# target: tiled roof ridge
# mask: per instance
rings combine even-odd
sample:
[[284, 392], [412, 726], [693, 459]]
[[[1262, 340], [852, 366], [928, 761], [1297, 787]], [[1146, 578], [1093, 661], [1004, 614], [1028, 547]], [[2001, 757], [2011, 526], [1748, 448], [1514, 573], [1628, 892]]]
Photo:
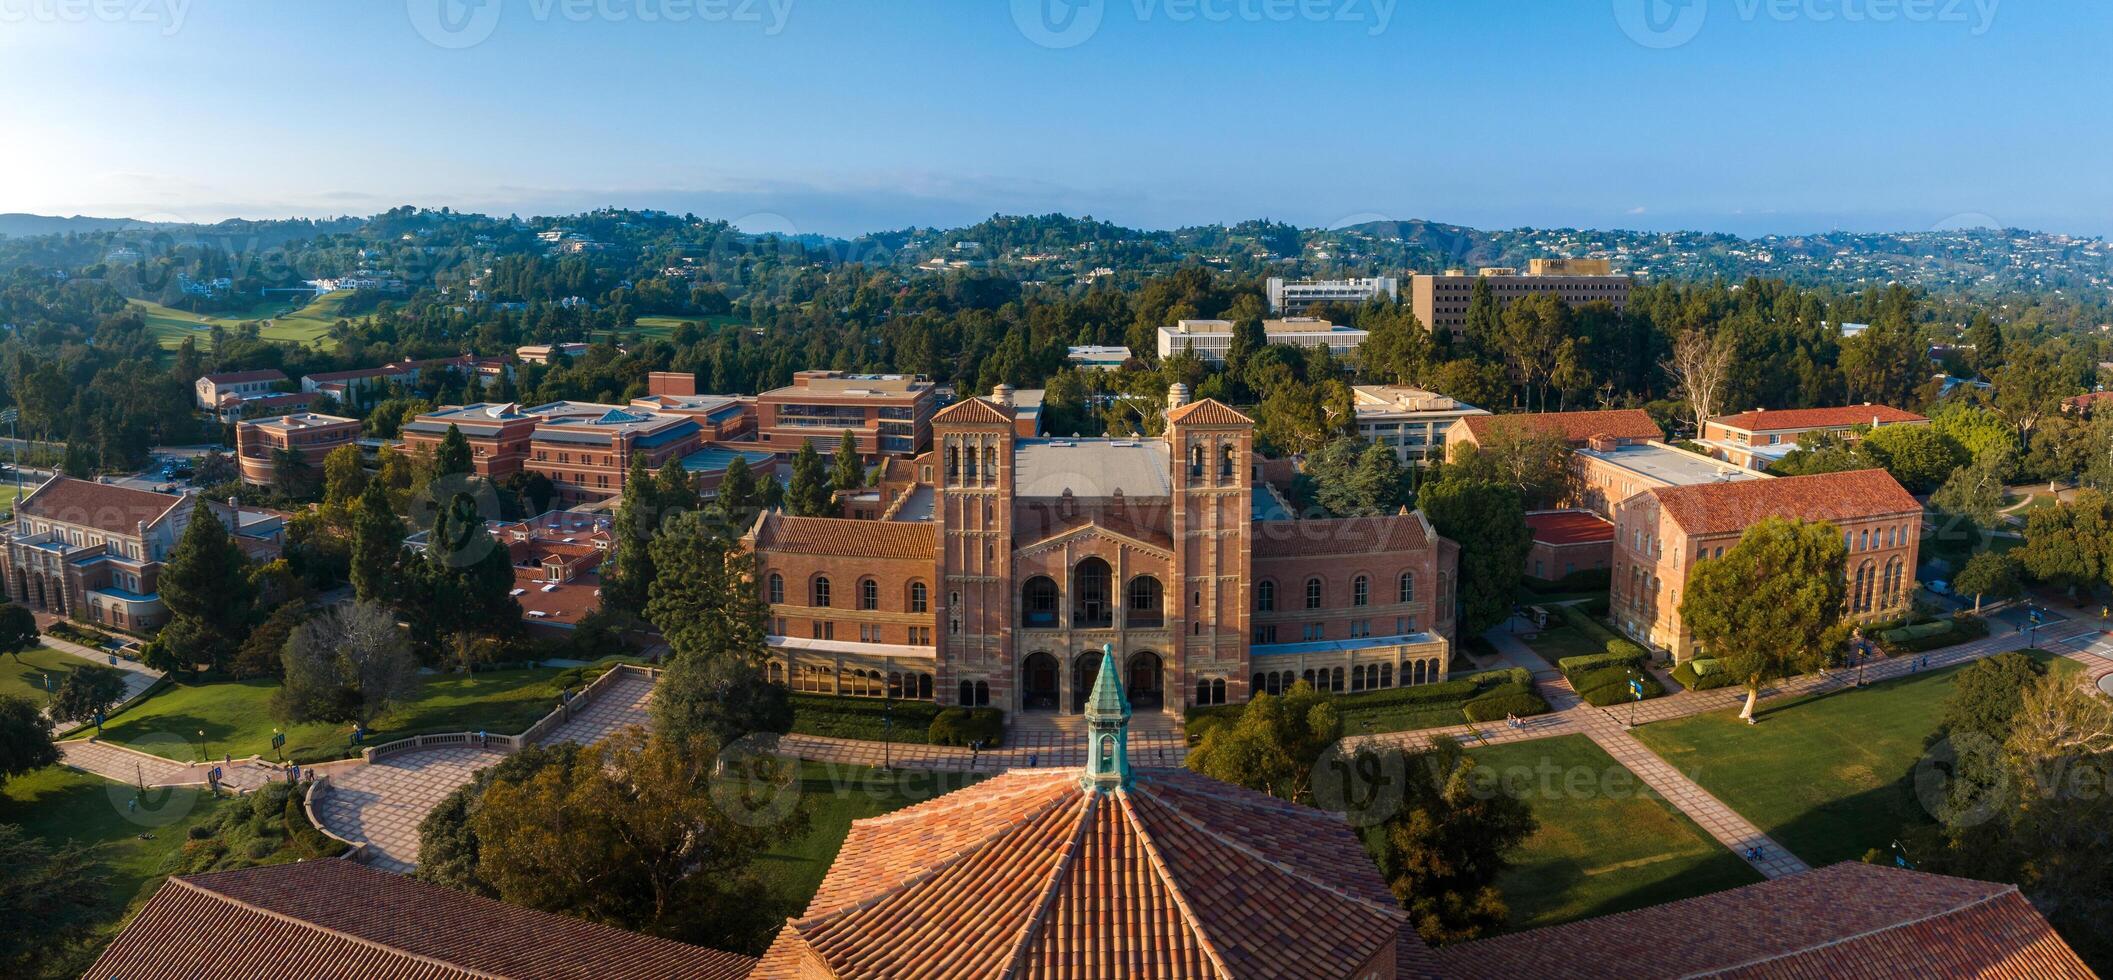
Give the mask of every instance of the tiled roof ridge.
[[1003, 960], [1009, 965], [1007, 976], [1020, 976], [1025, 972], [1035, 939], [1044, 927], [1050, 910], [1055, 904], [1074, 866], [1101, 801], [1099, 792], [1082, 793], [1085, 798], [1083, 810], [1073, 828], [1068, 845], [1050, 870], [1034, 909], [1018, 929], [1009, 953]]
[[863, 911], [934, 878], [955, 865], [982, 852], [1012, 832], [1031, 826], [1037, 821], [1067, 804], [1083, 805], [1083, 799], [1066, 799], [1072, 794], [1060, 793], [1041, 805], [993, 827], [992, 831], [966, 846], [958, 847], [921, 867], [916, 873], [882, 886], [872, 894], [815, 916], [809, 916], [793, 921], [792, 925], [813, 927]]
[[1996, 891], [1963, 901], [1959, 904], [1914, 918], [1886, 923], [1852, 934], [1787, 950], [1761, 955], [1748, 960], [1724, 965], [1697, 976], [1724, 974], [1755, 967], [1768, 962], [1796, 957], [1878, 935], [1908, 928], [1952, 916], [1975, 908], [1992, 904], [2013, 895], [2021, 895], [2016, 885], [2001, 885]]
[[444, 971], [464, 973], [493, 980], [507, 980], [505, 975], [492, 973], [418, 953], [264, 907], [211, 888], [188, 876], [171, 876], [170, 883], [196, 892], [231, 906], [300, 928], [366, 947], [417, 961], [427, 966]]
[[[1113, 791], [1124, 798], [1126, 805], [1119, 808], [1152, 867], [1203, 953], [1208, 957], [1218, 976], [1231, 977], [1235, 975], [1202, 918], [1190, 905], [1183, 889], [1171, 872], [1170, 866], [1154, 837], [1132, 807], [1126, 804], [1128, 795], [1144, 787], [1141, 782], [1133, 781], [1130, 785]], [[1145, 794], [1158, 802], [1164, 802], [1158, 794], [1149, 792]]]
[[[1186, 813], [1178, 803], [1164, 795], [1148, 791], [1148, 795], [1156, 802], [1165, 806], [1180, 820], [1229, 849], [1241, 853], [1296, 879], [1362, 906], [1376, 910], [1389, 917], [1404, 922], [1408, 920], [1408, 914], [1398, 906], [1391, 903], [1384, 903], [1350, 892], [1335, 884], [1315, 877], [1301, 869], [1287, 864], [1263, 853], [1238, 840], [1220, 833], [1207, 824]], [[1184, 786], [1183, 791], [1242, 807], [1253, 807], [1256, 801], [1238, 799], [1231, 795], [1193, 787]]]
[[853, 826], [875, 826], [923, 819], [961, 807], [988, 803], [1050, 789], [1055, 781], [1047, 778], [1052, 773], [1032, 772], [1033, 776], [1044, 778], [1020, 779], [1018, 788], [1004, 787], [986, 795], [951, 792], [921, 803], [870, 817], [854, 819]]

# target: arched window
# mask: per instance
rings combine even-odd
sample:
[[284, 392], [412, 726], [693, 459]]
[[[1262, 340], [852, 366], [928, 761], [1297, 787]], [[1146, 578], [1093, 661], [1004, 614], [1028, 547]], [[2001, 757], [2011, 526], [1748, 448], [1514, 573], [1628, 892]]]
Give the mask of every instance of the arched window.
[[1353, 666], [1351, 670], [1351, 692], [1362, 691], [1366, 689], [1366, 673], [1364, 668]]
[[950, 483], [956, 481], [959, 476], [959, 455], [958, 448], [950, 444], [946, 447], [945, 470], [946, 478]]
[[1256, 610], [1260, 612], [1267, 612], [1274, 611], [1276, 607], [1276, 582], [1265, 580], [1256, 584]]
[[928, 593], [927, 586], [921, 582], [914, 582], [910, 584], [909, 597], [909, 611], [913, 613], [928, 613]]
[[1353, 581], [1353, 605], [1360, 607], [1369, 605], [1370, 592], [1368, 576], [1358, 574]]
[[1203, 475], [1204, 463], [1204, 447], [1199, 443], [1190, 445], [1189, 475], [1194, 478], [1199, 478]]
[[1149, 575], [1141, 575], [1132, 579], [1128, 587], [1125, 619], [1127, 625], [1138, 627], [1157, 627], [1163, 624], [1163, 597], [1161, 584], [1157, 578]]
[[1226, 681], [1222, 678], [1214, 678], [1211, 682], [1211, 704], [1223, 704], [1226, 700]]
[[1266, 688], [1265, 674], [1257, 673], [1252, 676], [1251, 681], [1250, 696], [1257, 693], [1263, 693]]
[[984, 450], [984, 478], [987, 482], [996, 480], [998, 467], [996, 450], [994, 446], [986, 446]]
[[1334, 692], [1343, 692], [1345, 688], [1345, 669], [1341, 667], [1335, 667], [1330, 672], [1330, 690]]
[[1052, 628], [1057, 625], [1059, 597], [1057, 585], [1053, 580], [1045, 576], [1036, 576], [1028, 580], [1023, 586], [1022, 601], [1023, 626], [1033, 628]]
[[1219, 475], [1220, 479], [1230, 479], [1234, 476], [1235, 454], [1235, 447], [1233, 442], [1227, 441], [1221, 445]]
[[784, 578], [780, 573], [772, 572], [768, 578], [767, 601], [772, 604], [781, 604], [785, 602]]
[[933, 675], [929, 673], [921, 673], [917, 675], [918, 681], [918, 699], [929, 700], [933, 699], [934, 682]]
[[827, 576], [817, 576], [812, 583], [811, 605], [817, 607], [831, 607], [831, 583]]
[[1322, 580], [1317, 577], [1307, 579], [1305, 587], [1305, 608], [1310, 610], [1321, 608], [1323, 591]]
[[1415, 577], [1413, 572], [1404, 572], [1399, 576], [1398, 589], [1398, 602], [1406, 604], [1414, 601], [1415, 591]]
[[876, 580], [869, 578], [859, 581], [859, 609], [872, 611], [878, 609], [878, 584]]
[[1088, 557], [1079, 562], [1073, 573], [1074, 624], [1080, 628], [1104, 628], [1113, 625], [1113, 604], [1112, 573], [1108, 563], [1099, 557]]

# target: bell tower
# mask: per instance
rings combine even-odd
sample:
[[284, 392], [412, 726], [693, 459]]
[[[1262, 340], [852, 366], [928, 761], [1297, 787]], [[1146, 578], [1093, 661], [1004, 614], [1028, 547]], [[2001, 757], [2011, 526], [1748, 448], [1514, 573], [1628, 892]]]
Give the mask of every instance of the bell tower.
[[1173, 551], [1179, 594], [1170, 598], [1171, 626], [1178, 655], [1169, 681], [1181, 692], [1181, 699], [1168, 698], [1167, 705], [1194, 704], [1196, 680], [1224, 679], [1229, 701], [1244, 701], [1248, 678], [1249, 583], [1253, 542], [1253, 419], [1213, 399], [1190, 401], [1187, 386], [1178, 384], [1170, 388], [1165, 431], [1171, 466]]
[[1124, 695], [1112, 644], [1103, 644], [1103, 656], [1094, 686], [1085, 706], [1084, 718], [1089, 736], [1089, 753], [1080, 784], [1089, 791], [1105, 791], [1123, 788], [1129, 784], [1131, 773], [1127, 748], [1127, 735], [1131, 709]]
[[964, 690], [988, 691], [989, 705], [1017, 711], [1011, 644], [1011, 572], [1014, 474], [1015, 409], [988, 399], [970, 398], [942, 410], [932, 419], [937, 545], [935, 581], [942, 583], [934, 604], [936, 640], [940, 650], [938, 683], [941, 703], [962, 703]]

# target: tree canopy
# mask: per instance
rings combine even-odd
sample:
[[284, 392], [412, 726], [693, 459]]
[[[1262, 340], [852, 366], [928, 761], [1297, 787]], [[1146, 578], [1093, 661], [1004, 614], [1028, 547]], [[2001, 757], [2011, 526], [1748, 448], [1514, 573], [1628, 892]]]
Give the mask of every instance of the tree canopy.
[[1749, 527], [1739, 542], [1721, 557], [1699, 561], [1690, 574], [1680, 612], [1698, 647], [1746, 685], [1748, 697], [1740, 716], [1752, 722], [1761, 685], [1767, 677], [1819, 668], [1847, 638], [1841, 624], [1846, 588], [1844, 576], [1847, 554], [1840, 531], [1830, 523], [1768, 518]]

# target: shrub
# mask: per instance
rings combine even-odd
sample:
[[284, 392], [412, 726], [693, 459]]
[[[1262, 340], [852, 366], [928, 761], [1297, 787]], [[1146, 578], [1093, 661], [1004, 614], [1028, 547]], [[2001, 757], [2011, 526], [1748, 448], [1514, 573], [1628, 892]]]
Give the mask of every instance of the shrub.
[[1633, 643], [1627, 644], [1630, 650], [1617, 650], [1611, 642], [1608, 653], [1561, 658], [1558, 667], [1576, 684], [1578, 674], [1613, 667], [1629, 667], [1639, 665], [1649, 658], [1647, 652]]
[[931, 744], [964, 747], [980, 742], [986, 748], [994, 748], [1002, 745], [1004, 733], [1004, 714], [1002, 710], [990, 707], [950, 707], [939, 711], [928, 725], [928, 740]]
[[1594, 596], [1580, 605], [1589, 615], [1597, 617], [1607, 615], [1611, 607], [1610, 596]]
[[1474, 674], [1465, 679], [1469, 682], [1475, 684], [1478, 690], [1490, 688], [1498, 685], [1507, 684], [1530, 687], [1532, 682], [1530, 670], [1522, 667], [1511, 667]]
[[1475, 695], [1481, 687], [1472, 679], [1460, 679], [1437, 683], [1341, 694], [1336, 697], [1343, 706], [1376, 707], [1451, 701], [1463, 701]]
[[1466, 719], [1475, 722], [1485, 722], [1504, 719], [1507, 715], [1528, 716], [1545, 713], [1550, 709], [1545, 700], [1529, 686], [1504, 684], [1467, 702], [1463, 709]]
[[[1701, 691], [1733, 686], [1739, 683], [1738, 679], [1727, 672], [1717, 668], [1716, 662], [1711, 660], [1691, 660], [1680, 664], [1674, 668], [1671, 675], [1676, 682], [1691, 691]], [[1709, 665], [1707, 674], [1697, 670], [1697, 664], [1705, 664]]]

